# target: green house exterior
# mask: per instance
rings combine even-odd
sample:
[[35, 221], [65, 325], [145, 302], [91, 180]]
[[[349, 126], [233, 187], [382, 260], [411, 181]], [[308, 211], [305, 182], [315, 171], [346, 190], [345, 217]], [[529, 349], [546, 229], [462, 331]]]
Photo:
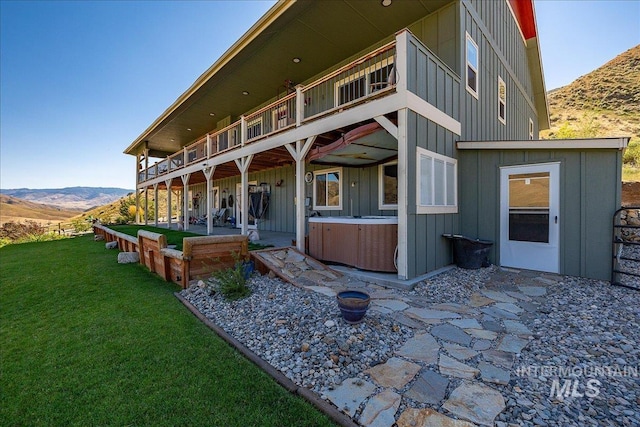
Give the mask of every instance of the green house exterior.
[[[453, 263], [451, 244], [442, 234], [458, 234], [495, 241], [488, 258], [495, 264], [607, 279], [610, 265], [611, 216], [620, 204], [621, 155], [628, 140], [538, 141], [538, 132], [550, 126], [532, 0], [393, 2], [363, 1], [308, 2], [279, 1], [124, 151], [136, 157], [136, 186], [139, 195], [164, 192], [180, 199], [181, 212], [157, 213], [170, 221], [174, 213], [188, 229], [188, 218], [207, 215], [209, 231], [214, 224], [211, 213], [223, 208], [227, 217], [249, 211], [251, 195], [263, 190], [269, 194], [268, 212], [254, 224], [260, 230], [294, 233], [300, 250], [310, 230], [309, 218], [318, 213], [331, 218], [374, 216], [397, 217], [397, 278], [410, 280]], [[538, 206], [514, 206], [507, 186], [531, 185], [540, 185], [559, 201]], [[535, 243], [527, 242], [527, 232], [511, 233], [505, 226], [522, 227], [517, 218], [535, 222]], [[539, 218], [550, 218], [549, 229], [541, 239]], [[238, 226], [246, 235], [252, 224], [246, 221]], [[541, 264], [526, 265], [527, 258], [541, 258]], [[366, 128], [373, 132], [346, 140]]]

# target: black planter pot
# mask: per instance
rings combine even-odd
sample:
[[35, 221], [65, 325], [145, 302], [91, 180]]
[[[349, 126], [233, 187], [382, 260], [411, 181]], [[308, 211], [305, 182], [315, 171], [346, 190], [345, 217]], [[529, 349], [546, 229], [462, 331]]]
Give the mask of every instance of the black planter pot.
[[353, 290], [346, 290], [337, 294], [337, 298], [338, 306], [345, 321], [350, 324], [356, 324], [361, 322], [365, 315], [370, 303], [370, 296], [364, 292]]

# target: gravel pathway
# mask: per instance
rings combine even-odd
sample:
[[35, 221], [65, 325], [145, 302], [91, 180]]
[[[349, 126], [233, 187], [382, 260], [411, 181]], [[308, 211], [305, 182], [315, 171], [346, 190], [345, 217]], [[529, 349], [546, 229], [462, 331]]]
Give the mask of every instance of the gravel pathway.
[[372, 306], [361, 324], [350, 326], [341, 319], [335, 300], [335, 291], [348, 284], [303, 289], [266, 276], [255, 276], [248, 282], [253, 294], [244, 300], [228, 303], [204, 281], [181, 292], [198, 310], [300, 386], [306, 387], [328, 400], [363, 425], [422, 425], [427, 416], [466, 420], [481, 425], [548, 425], [553, 426], [640, 425], [640, 327], [640, 292], [612, 286], [606, 282], [537, 273], [509, 271], [492, 267], [478, 270], [454, 269], [417, 285], [412, 291], [389, 290], [370, 283], [351, 283], [347, 286], [364, 288], [372, 297]]

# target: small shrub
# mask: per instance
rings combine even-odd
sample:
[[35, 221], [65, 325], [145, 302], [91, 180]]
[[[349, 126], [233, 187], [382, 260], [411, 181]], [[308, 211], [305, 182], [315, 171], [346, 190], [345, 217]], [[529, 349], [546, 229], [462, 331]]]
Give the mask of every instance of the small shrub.
[[630, 142], [624, 153], [623, 158], [623, 163], [627, 166], [636, 167], [640, 167], [640, 140], [635, 140]]
[[76, 232], [85, 232], [91, 229], [91, 225], [89, 221], [85, 219], [81, 218], [79, 218], [71, 221], [71, 223], [73, 227]]
[[245, 263], [239, 258], [238, 254], [234, 254], [235, 263], [234, 267], [214, 272], [213, 277], [217, 283], [216, 290], [222, 294], [227, 300], [236, 300], [244, 298], [251, 294], [251, 290], [246, 286]]
[[53, 232], [45, 232], [44, 228], [34, 221], [27, 220], [23, 223], [15, 222], [11, 221], [3, 224], [0, 228], [0, 247], [1, 247], [11, 244], [15, 244], [56, 240], [63, 239], [67, 236], [57, 234]]
[[44, 228], [34, 221], [27, 220], [23, 223], [11, 221], [3, 224], [0, 228], [0, 238], [6, 238], [12, 241], [16, 241], [29, 236], [40, 235], [44, 234]]

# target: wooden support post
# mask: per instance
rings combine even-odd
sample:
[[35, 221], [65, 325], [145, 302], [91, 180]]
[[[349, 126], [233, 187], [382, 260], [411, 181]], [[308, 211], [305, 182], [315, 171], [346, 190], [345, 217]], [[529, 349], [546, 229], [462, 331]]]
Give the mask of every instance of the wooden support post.
[[285, 147], [293, 157], [296, 163], [296, 248], [305, 254], [306, 223], [305, 225], [305, 184], [304, 180], [305, 170], [305, 158], [317, 136], [309, 137], [306, 141], [300, 140], [296, 141], [295, 149], [292, 144], [286, 144]]
[[171, 190], [172, 179], [170, 178], [165, 181], [166, 186], [167, 198], [167, 228], [171, 229], [172, 215], [172, 205], [171, 198], [172, 188]]
[[148, 186], [145, 186], [145, 190], [144, 188], [145, 194], [145, 199], [144, 218], [144, 224], [147, 225], [148, 225], [148, 212], [149, 208], [148, 191]]
[[[241, 174], [241, 189], [242, 187], [240, 205], [241, 214], [243, 217], [241, 227], [241, 235], [248, 235], [248, 212], [249, 206], [248, 199], [249, 201], [248, 192], [248, 172], [249, 166], [253, 158], [253, 154], [234, 160]], [[236, 221], [240, 221], [240, 218], [236, 218]]]
[[188, 213], [189, 201], [189, 195], [188, 186], [189, 182], [190, 174], [186, 174], [181, 176], [183, 184], [183, 206], [182, 210], [183, 214], [183, 230], [189, 230], [189, 217]]
[[408, 276], [408, 182], [407, 178], [408, 170], [408, 163], [411, 157], [407, 149], [407, 123], [408, 109], [402, 109], [398, 111], [398, 210], [398, 239], [397, 266], [399, 279], [406, 280]]
[[212, 192], [212, 181], [215, 170], [215, 166], [208, 166], [203, 169], [204, 174], [207, 182], [207, 197], [206, 195], [207, 203], [207, 234], [211, 234], [213, 227], [213, 218], [212, 211], [213, 207]]
[[158, 183], [155, 183], [154, 186], [154, 224], [157, 228], [158, 226], [159, 207], [158, 200]]

